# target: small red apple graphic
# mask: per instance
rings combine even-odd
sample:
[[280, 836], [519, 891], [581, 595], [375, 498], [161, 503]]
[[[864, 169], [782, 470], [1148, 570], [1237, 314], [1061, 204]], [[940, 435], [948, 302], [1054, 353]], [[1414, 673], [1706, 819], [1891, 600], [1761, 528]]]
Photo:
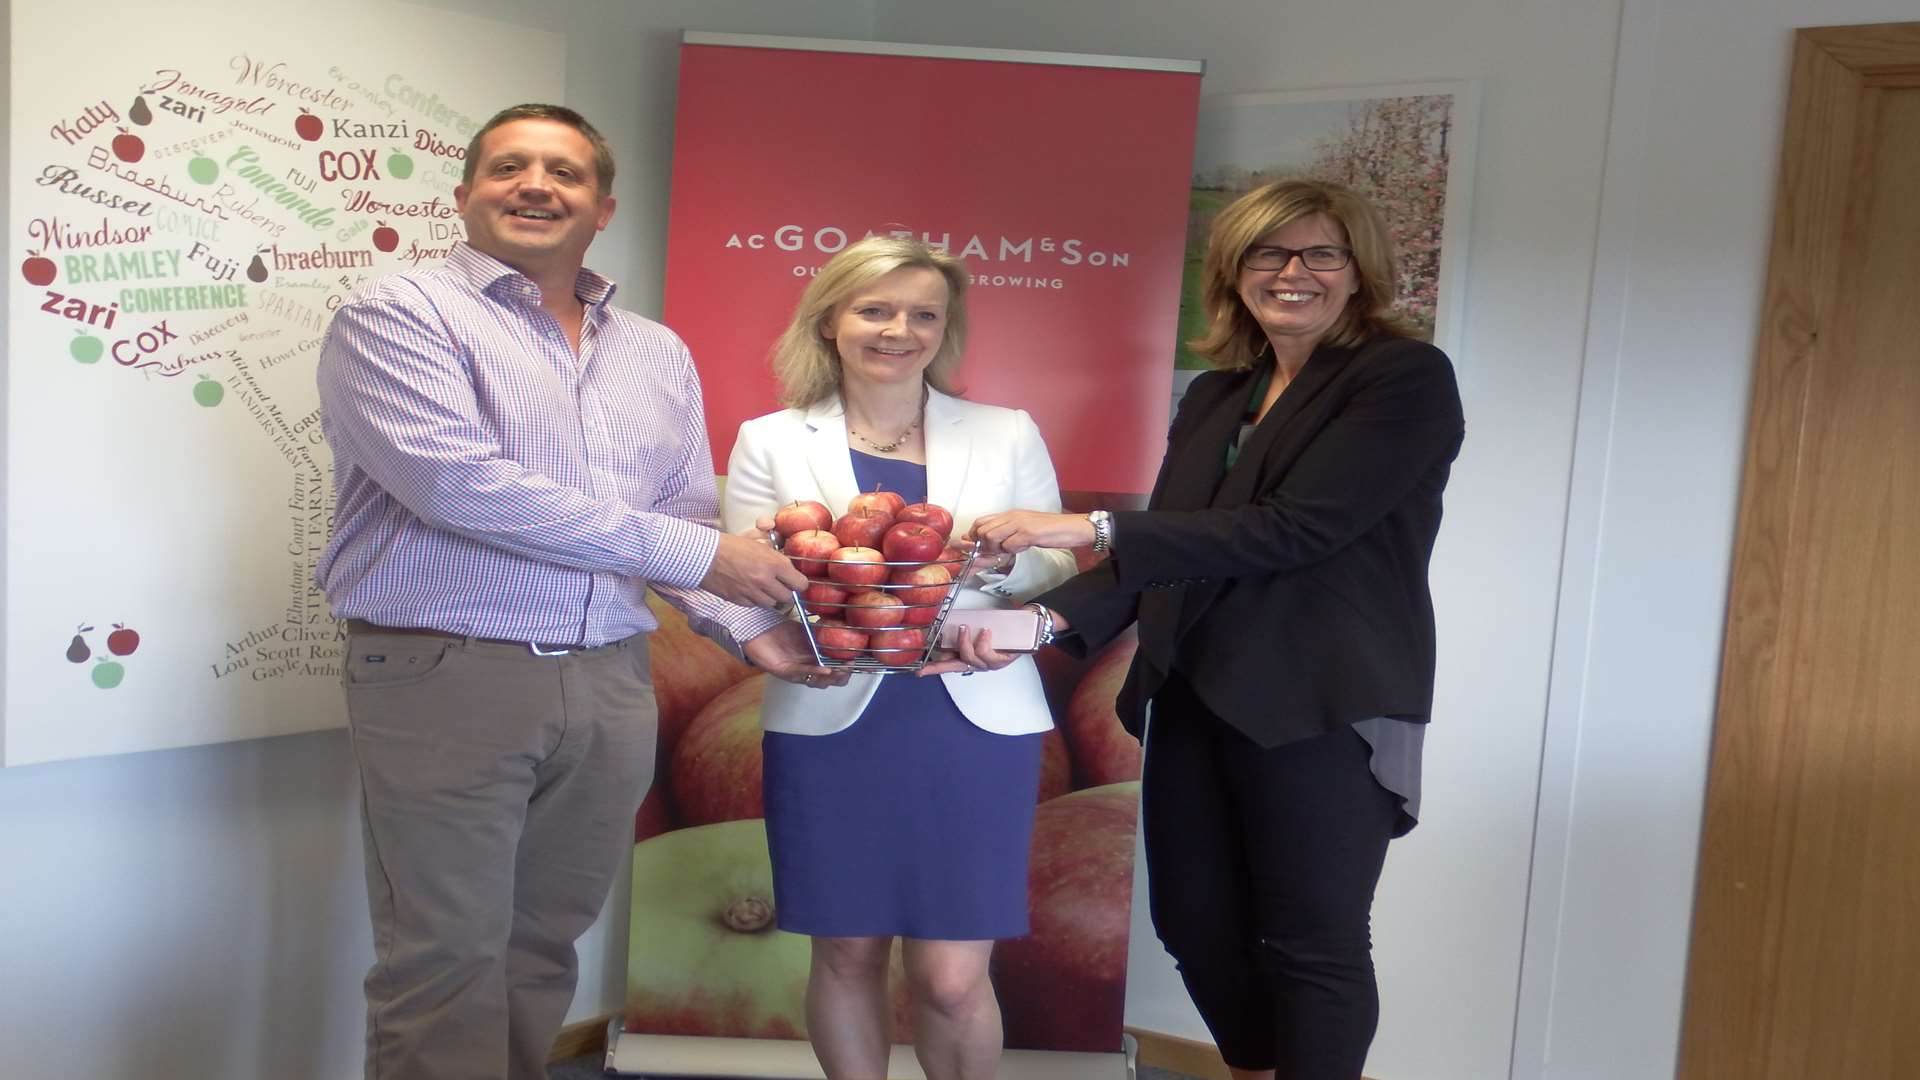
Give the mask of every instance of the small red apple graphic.
[[113, 632], [107, 637], [107, 646], [110, 652], [117, 656], [127, 656], [135, 652], [140, 643], [140, 634], [120, 623], [115, 623]]
[[28, 251], [29, 257], [21, 265], [22, 275], [29, 284], [38, 287], [43, 287], [53, 282], [57, 276], [57, 265], [53, 260], [39, 255], [38, 251]]
[[116, 157], [127, 163], [136, 163], [141, 160], [145, 152], [144, 142], [137, 136], [127, 132], [125, 128], [118, 128], [119, 134], [111, 141], [111, 148]]
[[625, 1031], [715, 1037], [805, 1039], [807, 1031], [805, 998], [811, 951], [807, 937], [777, 930], [771, 866], [764, 824], [761, 820], [741, 820], [672, 831], [635, 845], [632, 866], [632, 919], [628, 934]]
[[1007, 1048], [1113, 1053], [1121, 1047], [1139, 785], [1135, 782], [1089, 789], [1047, 801], [1037, 808], [1030, 857], [1030, 935], [996, 943], [989, 968], [1003, 1014]]
[[378, 251], [389, 253], [397, 248], [400, 238], [398, 232], [382, 222], [372, 233], [371, 242]]
[[696, 825], [763, 817], [760, 707], [769, 675], [753, 675], [720, 694], [696, 715], [681, 735], [671, 757], [668, 774], [672, 800], [683, 824]]
[[305, 141], [316, 141], [322, 137], [325, 129], [324, 122], [319, 118], [301, 107], [300, 112], [294, 123], [294, 128], [297, 135]]

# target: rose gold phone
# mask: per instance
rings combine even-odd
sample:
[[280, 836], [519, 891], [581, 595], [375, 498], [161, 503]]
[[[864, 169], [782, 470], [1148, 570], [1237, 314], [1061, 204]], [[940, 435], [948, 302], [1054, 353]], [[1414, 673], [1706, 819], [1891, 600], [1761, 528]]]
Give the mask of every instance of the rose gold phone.
[[999, 652], [1026, 653], [1037, 651], [1040, 647], [1041, 618], [1032, 608], [1023, 607], [1014, 609], [990, 608], [950, 609], [942, 628], [938, 644], [943, 649], [957, 649], [961, 627], [965, 626], [970, 637], [983, 627], [991, 631], [990, 647]]

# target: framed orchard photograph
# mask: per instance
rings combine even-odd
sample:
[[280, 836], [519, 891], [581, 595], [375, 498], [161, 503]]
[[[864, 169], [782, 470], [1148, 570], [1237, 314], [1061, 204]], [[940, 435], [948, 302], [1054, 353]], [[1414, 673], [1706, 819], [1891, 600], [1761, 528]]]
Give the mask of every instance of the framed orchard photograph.
[[1205, 329], [1201, 300], [1200, 261], [1214, 216], [1241, 194], [1274, 180], [1301, 177], [1345, 183], [1369, 198], [1382, 211], [1395, 243], [1401, 274], [1397, 307], [1421, 336], [1457, 358], [1478, 109], [1478, 83], [1463, 81], [1203, 97], [1198, 115], [1174, 382], [1175, 403], [1189, 381], [1208, 365], [1185, 344]]

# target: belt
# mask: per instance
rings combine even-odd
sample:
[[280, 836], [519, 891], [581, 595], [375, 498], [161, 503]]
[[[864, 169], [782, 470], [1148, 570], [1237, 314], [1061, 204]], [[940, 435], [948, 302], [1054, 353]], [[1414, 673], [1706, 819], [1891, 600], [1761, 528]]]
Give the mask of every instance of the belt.
[[394, 627], [375, 624], [358, 619], [349, 619], [344, 622], [348, 631], [357, 634], [381, 634], [431, 637], [445, 640], [523, 648], [538, 656], [565, 656], [606, 646], [589, 646], [577, 643], [565, 644], [552, 644], [513, 640], [494, 639], [454, 633], [423, 627]]

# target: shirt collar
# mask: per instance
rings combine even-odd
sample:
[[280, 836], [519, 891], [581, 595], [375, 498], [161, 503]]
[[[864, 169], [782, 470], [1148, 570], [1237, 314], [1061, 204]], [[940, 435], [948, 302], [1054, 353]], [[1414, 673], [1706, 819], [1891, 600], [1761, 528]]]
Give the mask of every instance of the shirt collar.
[[[538, 297], [538, 288], [531, 280], [507, 264], [474, 248], [463, 240], [453, 246], [446, 263], [448, 268], [471, 282], [478, 291], [489, 294], [504, 290], [505, 294], [519, 296], [531, 304]], [[601, 307], [610, 301], [618, 287], [612, 280], [584, 266], [577, 272], [574, 288], [575, 295], [590, 309]]]

